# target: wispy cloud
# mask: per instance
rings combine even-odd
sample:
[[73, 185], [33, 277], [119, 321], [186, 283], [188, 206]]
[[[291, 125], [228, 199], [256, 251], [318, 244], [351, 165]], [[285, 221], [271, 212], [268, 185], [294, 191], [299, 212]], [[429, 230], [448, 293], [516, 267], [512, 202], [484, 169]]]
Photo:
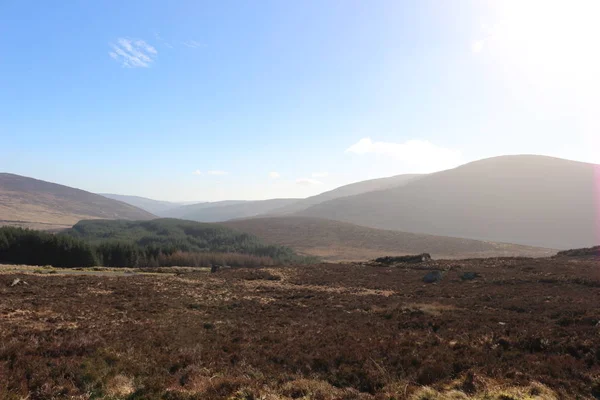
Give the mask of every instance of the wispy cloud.
[[202, 172], [200, 170], [196, 170], [192, 173], [195, 175], [202, 175]]
[[321, 178], [329, 176], [327, 172], [314, 172], [313, 174], [312, 172], [312, 177], [315, 178]]
[[317, 185], [322, 185], [323, 183], [317, 180], [309, 178], [301, 178], [296, 180], [296, 184], [304, 186]]
[[113, 43], [109, 44], [113, 50], [109, 52], [109, 56], [122, 64], [122, 66], [130, 68], [147, 67], [156, 59], [158, 52], [155, 48], [147, 43], [143, 40], [139, 39], [119, 38], [115, 44]]
[[366, 155], [370, 154], [380, 156], [387, 156], [392, 157], [406, 164], [416, 171], [423, 172], [431, 172], [454, 167], [462, 164], [462, 156], [460, 151], [455, 150], [438, 146], [423, 140], [409, 140], [403, 143], [385, 142], [374, 141], [368, 137], [360, 140], [348, 148], [345, 152], [361, 155]]
[[199, 48], [204, 47], [206, 46], [202, 43], [194, 40], [189, 40], [181, 43], [187, 47], [196, 49]]
[[277, 179], [281, 177], [281, 175], [277, 172], [270, 172], [269, 175], [269, 177], [273, 179]]
[[206, 174], [213, 175], [227, 175], [228, 173], [228, 172], [220, 170], [211, 170], [206, 172], [208, 173]]
[[174, 48], [174, 46], [163, 38], [162, 37], [159, 33], [155, 33], [154, 35], [157, 40], [166, 47], [170, 48]]

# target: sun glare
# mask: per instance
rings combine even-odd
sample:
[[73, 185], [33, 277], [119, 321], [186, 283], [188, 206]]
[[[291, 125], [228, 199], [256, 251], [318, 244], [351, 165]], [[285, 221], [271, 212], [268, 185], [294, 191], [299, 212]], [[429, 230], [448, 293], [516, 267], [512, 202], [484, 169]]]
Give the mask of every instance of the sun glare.
[[494, 56], [500, 58], [506, 66], [515, 67], [529, 78], [548, 85], [570, 86], [575, 85], [595, 86], [599, 83], [597, 71], [600, 64], [600, 53], [596, 42], [600, 36], [600, 26], [597, 22], [600, 15], [600, 1], [548, 1], [532, 0], [530, 1], [498, 1], [492, 3], [495, 16], [491, 24], [482, 25], [483, 38], [478, 38], [473, 45], [473, 52], [487, 51]]

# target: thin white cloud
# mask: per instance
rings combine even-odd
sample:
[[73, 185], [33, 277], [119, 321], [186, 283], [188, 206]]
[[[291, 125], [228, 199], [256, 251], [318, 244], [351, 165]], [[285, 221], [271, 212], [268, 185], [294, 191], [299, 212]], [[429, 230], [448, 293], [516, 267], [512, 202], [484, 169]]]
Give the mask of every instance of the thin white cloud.
[[296, 180], [296, 184], [304, 186], [318, 185], [322, 185], [323, 183], [317, 180], [309, 178], [301, 178]]
[[187, 47], [196, 49], [198, 48], [205, 47], [205, 45], [204, 44], [194, 40], [189, 40], [181, 43]]
[[192, 173], [195, 175], [202, 175], [202, 172], [200, 170], [196, 170]]
[[277, 179], [281, 177], [281, 175], [277, 172], [270, 172], [269, 175], [269, 177], [273, 179]]
[[158, 52], [155, 48], [147, 43], [143, 40], [139, 39], [119, 38], [116, 44], [110, 44], [112, 51], [108, 52], [110, 57], [120, 62], [122, 66], [130, 68], [147, 67], [156, 59]]
[[154, 37], [166, 47], [170, 48], [174, 48], [175, 47], [163, 38], [162, 37], [159, 33], [155, 33]]
[[217, 176], [227, 175], [228, 173], [228, 172], [220, 170], [211, 170], [206, 172], [208, 173], [206, 174], [213, 175], [219, 175]]
[[459, 165], [463, 162], [461, 153], [457, 150], [441, 147], [424, 140], [409, 140], [403, 143], [385, 142], [377, 142], [368, 137], [360, 140], [348, 148], [345, 152], [361, 155], [373, 155], [391, 157], [404, 163], [416, 172], [432, 172], [455, 167]]
[[327, 172], [314, 172], [313, 174], [312, 172], [312, 177], [315, 178], [321, 178], [329, 176]]

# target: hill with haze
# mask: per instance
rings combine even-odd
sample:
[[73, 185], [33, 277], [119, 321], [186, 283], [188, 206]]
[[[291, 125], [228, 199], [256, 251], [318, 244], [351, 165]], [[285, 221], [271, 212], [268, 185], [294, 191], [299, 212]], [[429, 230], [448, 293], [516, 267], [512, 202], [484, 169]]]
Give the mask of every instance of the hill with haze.
[[295, 203], [299, 199], [272, 199], [268, 200], [248, 201], [229, 200], [225, 201], [186, 205], [160, 213], [162, 217], [185, 219], [200, 222], [219, 222], [234, 219], [247, 218], [269, 213], [275, 209]]
[[0, 173], [0, 225], [7, 225], [20, 226], [38, 229], [58, 229], [69, 227], [83, 219], [112, 219], [145, 220], [156, 218], [152, 214], [128, 204], [85, 191], [66, 186], [8, 173]]
[[[301, 211], [319, 203], [338, 198], [379, 190], [402, 186], [423, 176], [418, 174], [407, 174], [368, 180], [350, 184], [313, 196], [303, 199], [277, 199], [261, 201], [228, 200], [214, 202], [178, 203], [156, 200], [135, 196], [111, 194], [102, 194], [103, 196], [125, 202], [150, 212], [155, 215], [162, 217], [185, 219], [203, 222], [216, 222], [234, 219], [268, 216], [286, 215]], [[221, 208], [228, 205], [228, 208]]]
[[598, 238], [598, 200], [596, 195], [600, 166], [544, 156], [519, 155], [497, 157], [474, 162], [449, 170], [427, 175], [404, 186], [337, 199], [321, 203], [299, 213], [303, 216], [327, 218], [375, 228], [502, 242], [561, 249], [596, 246]]
[[275, 215], [285, 215], [290, 214], [304, 210], [312, 206], [320, 203], [338, 198], [356, 195], [368, 192], [403, 186], [419, 178], [424, 175], [414, 174], [404, 174], [390, 177], [367, 180], [345, 185], [318, 195], [312, 196], [273, 210], [268, 214]]
[[99, 193], [103, 196], [111, 199], [120, 201], [134, 206], [158, 216], [160, 216], [164, 213], [174, 209], [185, 205], [186, 204], [166, 201], [155, 200], [143, 197], [137, 196], [121, 195], [117, 194]]
[[462, 258], [512, 256], [544, 257], [556, 254], [555, 250], [501, 243], [488, 242], [466, 239], [401, 232], [369, 228], [343, 222], [307, 217], [282, 216], [278, 217], [257, 218], [225, 222], [221, 224], [256, 236], [266, 242], [289, 247], [304, 254], [317, 256], [331, 261], [352, 260], [364, 260], [389, 255], [401, 255], [428, 252], [435, 258]]

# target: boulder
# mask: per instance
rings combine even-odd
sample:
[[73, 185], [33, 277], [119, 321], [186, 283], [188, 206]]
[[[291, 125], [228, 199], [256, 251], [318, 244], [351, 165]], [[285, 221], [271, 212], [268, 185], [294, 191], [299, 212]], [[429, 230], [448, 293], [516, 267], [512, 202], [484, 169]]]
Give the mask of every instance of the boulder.
[[376, 263], [389, 265], [397, 263], [419, 263], [431, 260], [431, 257], [429, 253], [423, 253], [421, 254], [415, 255], [395, 256], [391, 256], [381, 257], [374, 260]]
[[423, 282], [426, 283], [436, 283], [441, 281], [443, 277], [443, 275], [442, 271], [434, 270], [436, 271], [431, 271], [426, 274], [423, 278]]
[[460, 279], [464, 281], [469, 280], [473, 280], [481, 276], [478, 273], [474, 272], [465, 272], [460, 275]]

